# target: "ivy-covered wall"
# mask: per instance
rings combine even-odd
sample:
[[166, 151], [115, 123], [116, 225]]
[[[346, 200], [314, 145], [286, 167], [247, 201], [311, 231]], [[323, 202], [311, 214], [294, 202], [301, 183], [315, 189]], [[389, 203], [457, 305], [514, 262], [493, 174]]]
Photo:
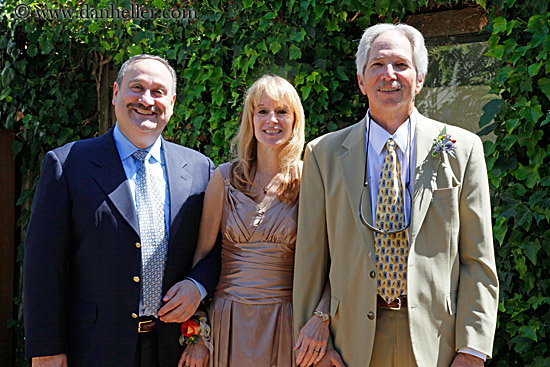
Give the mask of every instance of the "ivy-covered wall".
[[490, 21], [492, 29], [488, 54], [502, 61], [504, 65], [498, 69], [492, 87], [493, 93], [501, 93], [504, 103], [491, 106], [485, 111], [497, 112], [494, 124], [487, 126], [497, 137], [495, 143], [485, 142], [485, 150], [492, 189], [495, 244], [500, 282], [499, 324], [496, 336], [494, 366], [550, 366], [550, 257], [550, 59], [550, 17], [548, 1], [516, 1], [497, 0], [492, 3]]
[[[204, 152], [217, 163], [228, 160], [230, 139], [236, 131], [244, 92], [263, 73], [278, 74], [290, 80], [301, 94], [307, 119], [307, 140], [357, 121], [366, 109], [366, 100], [360, 97], [355, 77], [354, 54], [363, 29], [378, 22], [395, 21], [429, 6], [460, 5], [464, 1], [452, 0], [276, 0], [267, 2], [256, 0], [144, 1], [142, 7], [161, 10], [194, 9], [190, 19], [80, 19], [75, 16], [64, 19], [38, 19], [38, 13], [45, 15], [46, 5], [34, 3], [25, 9], [20, 1], [4, 0], [0, 5], [0, 122], [17, 137], [13, 147], [21, 176], [21, 195], [17, 203], [20, 214], [17, 225], [22, 239], [29, 216], [29, 206], [45, 152], [72, 140], [88, 138], [99, 134], [105, 104], [97, 97], [106, 94], [102, 84], [110, 67], [117, 70], [125, 59], [133, 55], [146, 52], [166, 57], [178, 73], [178, 94], [174, 115], [165, 131], [166, 138]], [[480, 125], [497, 136], [495, 143], [486, 142], [485, 147], [493, 197], [495, 246], [501, 283], [500, 316], [492, 366], [550, 366], [550, 352], [546, 344], [550, 334], [550, 203], [549, 192], [550, 60], [549, 9], [547, 0], [476, 0], [489, 11], [489, 55], [502, 61], [493, 83], [493, 92], [502, 96], [502, 102], [489, 104]], [[130, 0], [58, 0], [47, 6], [55, 9], [82, 8], [95, 9], [110, 8], [132, 9]], [[20, 356], [22, 323], [16, 314], [11, 324], [18, 332]], [[24, 10], [35, 11], [27, 19], [21, 19]], [[19, 245], [18, 260], [23, 258], [23, 248]], [[21, 298], [16, 298], [17, 307], [21, 308]]]

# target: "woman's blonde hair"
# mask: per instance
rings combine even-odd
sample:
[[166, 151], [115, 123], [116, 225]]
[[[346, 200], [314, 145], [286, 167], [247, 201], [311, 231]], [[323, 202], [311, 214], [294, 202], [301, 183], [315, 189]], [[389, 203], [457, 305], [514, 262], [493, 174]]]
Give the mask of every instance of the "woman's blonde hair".
[[295, 202], [298, 197], [301, 178], [300, 160], [305, 142], [305, 114], [299, 97], [294, 87], [286, 79], [273, 75], [264, 75], [253, 84], [248, 90], [245, 97], [240, 127], [238, 133], [232, 143], [232, 148], [237, 154], [237, 158], [232, 161], [230, 179], [232, 185], [237, 189], [248, 194], [253, 180], [252, 173], [256, 171], [257, 155], [257, 141], [255, 137], [253, 120], [255, 108], [258, 104], [263, 93], [278, 103], [286, 103], [294, 115], [294, 122], [291, 136], [289, 140], [281, 151], [279, 156], [281, 161], [281, 184], [277, 192], [279, 199], [286, 202]]

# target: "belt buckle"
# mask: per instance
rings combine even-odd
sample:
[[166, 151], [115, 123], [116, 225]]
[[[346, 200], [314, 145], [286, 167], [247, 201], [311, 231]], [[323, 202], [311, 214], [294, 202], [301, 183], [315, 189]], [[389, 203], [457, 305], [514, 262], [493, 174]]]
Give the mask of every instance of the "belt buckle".
[[397, 307], [389, 307], [390, 310], [401, 310], [402, 308], [402, 300], [401, 296], [400, 296], [395, 299], [399, 302], [398, 303]]
[[142, 330], [142, 325], [145, 325], [153, 322], [153, 320], [147, 320], [145, 321], [138, 321], [138, 333], [146, 333], [151, 331], [153, 330]]

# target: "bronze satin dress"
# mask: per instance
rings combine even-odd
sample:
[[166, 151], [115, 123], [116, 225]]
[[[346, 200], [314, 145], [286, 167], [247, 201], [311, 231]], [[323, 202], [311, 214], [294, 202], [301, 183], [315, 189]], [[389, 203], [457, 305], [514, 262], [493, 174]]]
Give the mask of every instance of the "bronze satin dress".
[[219, 166], [224, 179], [225, 188], [221, 227], [223, 240], [222, 245], [222, 268], [220, 277], [209, 312], [214, 350], [209, 366], [216, 367], [285, 367], [296, 366], [293, 352], [292, 297], [293, 270], [296, 238], [297, 203], [292, 204], [281, 202], [276, 196], [272, 199], [267, 198], [259, 205], [251, 198], [232, 187], [229, 181], [229, 163]]

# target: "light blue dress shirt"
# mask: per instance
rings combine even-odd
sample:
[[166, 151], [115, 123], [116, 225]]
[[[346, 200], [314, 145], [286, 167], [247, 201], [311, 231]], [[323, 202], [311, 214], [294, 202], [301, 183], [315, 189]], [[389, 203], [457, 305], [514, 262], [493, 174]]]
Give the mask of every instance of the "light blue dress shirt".
[[[411, 201], [411, 196], [413, 189], [414, 175], [416, 156], [416, 133], [415, 135], [416, 122], [412, 113], [410, 118], [401, 125], [393, 135], [388, 132], [378, 124], [375, 120], [371, 119], [369, 124], [369, 111], [367, 111], [366, 122], [366, 142], [369, 146], [367, 159], [368, 163], [369, 184], [371, 203], [377, 203], [378, 189], [382, 165], [383, 165], [387, 151], [385, 146], [388, 139], [392, 139], [396, 142], [397, 148], [397, 155], [401, 168], [401, 181], [403, 186], [405, 219], [406, 223], [410, 221]], [[372, 213], [372, 218], [376, 218], [375, 214], [376, 210], [376, 205], [371, 205]], [[409, 182], [409, 191], [405, 186]], [[370, 135], [369, 132], [369, 126], [370, 124]]]
[[[161, 137], [159, 136], [153, 145], [144, 150], [150, 152], [149, 163], [151, 168], [151, 172], [154, 178], [157, 183], [158, 187], [162, 188], [160, 194], [162, 200], [164, 200], [164, 210], [165, 222], [168, 236], [169, 230], [169, 222], [170, 204], [164, 155], [162, 149]], [[139, 161], [132, 157], [132, 154], [139, 149], [123, 135], [117, 124], [112, 132], [115, 142], [130, 188], [132, 196], [134, 200], [134, 208], [136, 205], [136, 176], [141, 164]]]

